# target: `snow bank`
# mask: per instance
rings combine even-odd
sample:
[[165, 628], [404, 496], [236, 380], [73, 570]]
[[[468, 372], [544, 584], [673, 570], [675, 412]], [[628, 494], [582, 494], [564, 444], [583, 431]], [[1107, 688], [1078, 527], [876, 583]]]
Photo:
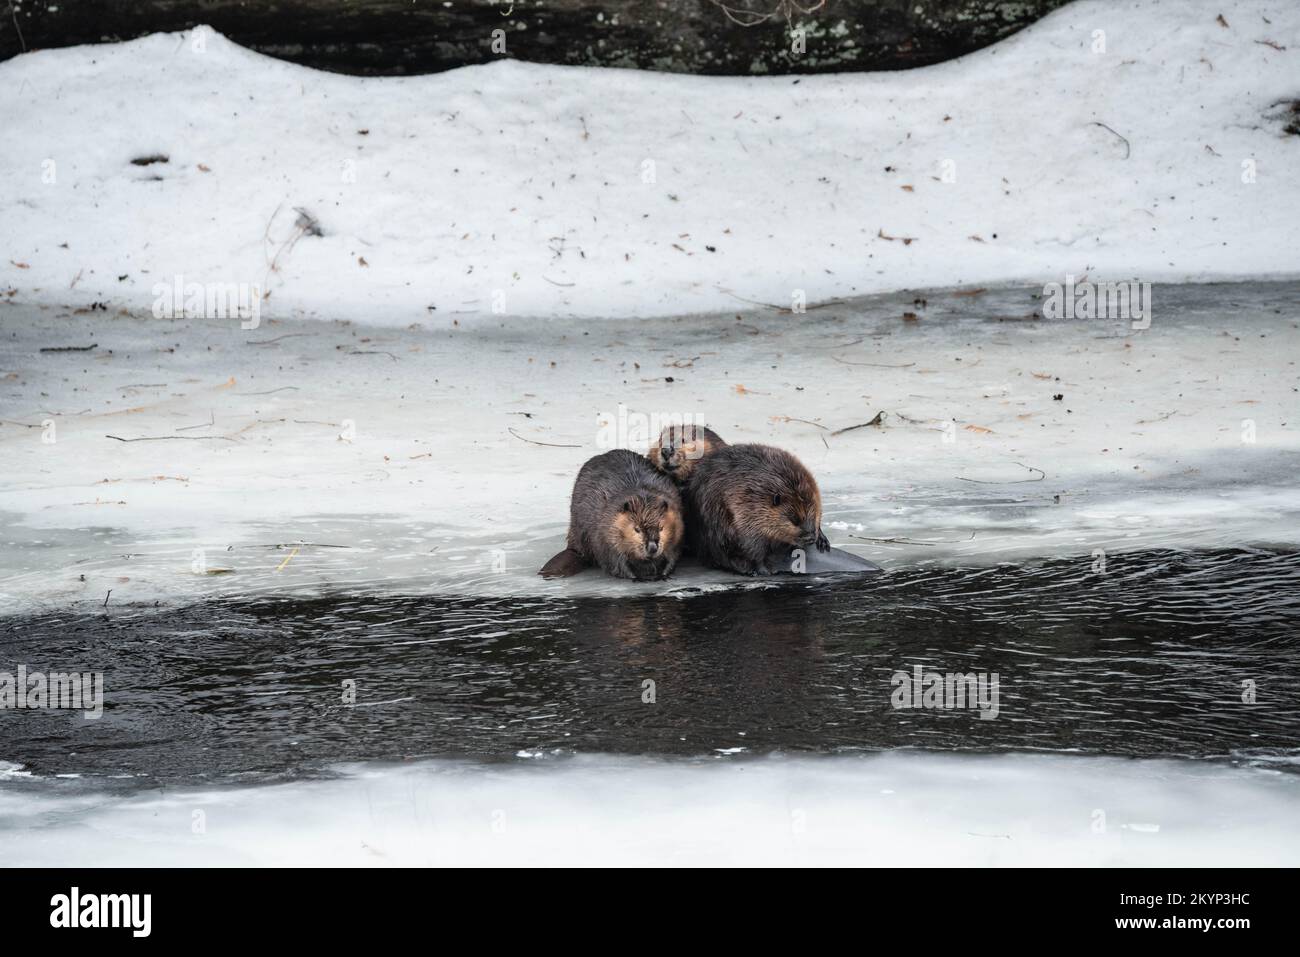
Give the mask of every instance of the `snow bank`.
[[1277, 771], [1180, 762], [1049, 756], [961, 757], [894, 753], [868, 757], [755, 759], [722, 755], [714, 762], [669, 762], [599, 756], [537, 761], [535, 766], [428, 763], [405, 767], [357, 766], [339, 780], [116, 797], [94, 791], [97, 782], [26, 780], [0, 788], [0, 863], [6, 866], [419, 865], [581, 865], [1194, 866], [1295, 866], [1300, 860], [1300, 777]]
[[[316, 72], [246, 51], [206, 28], [119, 44], [31, 53], [0, 65], [0, 223], [0, 289], [19, 301], [152, 308], [157, 283], [239, 284], [268, 293], [263, 315], [343, 317], [396, 325], [532, 316], [634, 316], [734, 308], [743, 299], [782, 305], [888, 290], [1021, 280], [1039, 284], [1072, 274], [1157, 281], [1297, 274], [1300, 138], [1283, 134], [1278, 101], [1300, 95], [1300, 7], [1284, 0], [1238, 2], [1221, 23], [1214, 3], [1106, 0], [1073, 4], [1018, 35], [959, 61], [902, 73], [791, 78], [708, 78], [501, 63], [424, 77], [361, 79]], [[314, 217], [324, 235], [300, 235], [298, 208]]]

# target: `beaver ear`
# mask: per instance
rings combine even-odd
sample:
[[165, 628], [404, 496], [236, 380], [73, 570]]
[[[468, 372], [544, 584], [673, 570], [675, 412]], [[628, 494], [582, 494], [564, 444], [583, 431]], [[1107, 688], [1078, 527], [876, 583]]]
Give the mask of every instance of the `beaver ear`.
[[632, 512], [632, 505], [630, 501], [624, 501], [621, 508], [625, 512]]

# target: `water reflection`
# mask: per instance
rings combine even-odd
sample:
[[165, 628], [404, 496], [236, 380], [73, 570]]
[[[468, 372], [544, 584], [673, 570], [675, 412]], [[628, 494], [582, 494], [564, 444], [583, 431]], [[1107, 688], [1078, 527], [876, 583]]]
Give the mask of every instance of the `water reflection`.
[[[792, 580], [681, 597], [630, 596], [624, 599], [327, 599], [222, 602], [163, 612], [7, 619], [0, 627], [1, 671], [17, 667], [105, 671], [107, 711], [98, 722], [58, 712], [0, 712], [0, 756], [40, 774], [142, 774], [169, 783], [232, 775], [293, 776], [342, 760], [464, 755], [495, 758], [541, 750], [708, 756], [731, 749], [833, 751], [910, 747], [955, 750], [1072, 750], [1125, 755], [1291, 754], [1300, 732], [1300, 554], [1236, 549], [1194, 552], [1154, 551], [1111, 556], [1105, 574], [1093, 572], [1090, 558], [966, 569], [936, 566], [859, 579]], [[891, 676], [919, 664], [929, 671], [999, 674], [999, 716], [983, 721], [971, 710], [891, 708]]]

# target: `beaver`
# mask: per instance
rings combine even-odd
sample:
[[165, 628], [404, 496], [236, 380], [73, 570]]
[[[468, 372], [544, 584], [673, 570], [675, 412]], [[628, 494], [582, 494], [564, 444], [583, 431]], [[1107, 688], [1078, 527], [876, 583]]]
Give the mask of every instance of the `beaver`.
[[538, 574], [548, 578], [573, 575], [594, 563], [612, 576], [642, 581], [662, 579], [672, 573], [684, 545], [683, 507], [679, 490], [640, 454], [620, 448], [589, 459], [580, 470], [572, 491], [567, 547], [547, 562]]
[[700, 460], [686, 490], [688, 544], [705, 564], [747, 575], [770, 574], [787, 569], [792, 549], [814, 545], [823, 553], [831, 548], [821, 529], [821, 499], [817, 483], [808, 469], [793, 455], [778, 448], [757, 444], [741, 444], [724, 447]]
[[729, 445], [708, 427], [693, 425], [669, 425], [663, 429], [658, 439], [650, 449], [647, 456], [652, 465], [670, 477], [679, 486], [684, 485], [700, 461], [706, 456]]

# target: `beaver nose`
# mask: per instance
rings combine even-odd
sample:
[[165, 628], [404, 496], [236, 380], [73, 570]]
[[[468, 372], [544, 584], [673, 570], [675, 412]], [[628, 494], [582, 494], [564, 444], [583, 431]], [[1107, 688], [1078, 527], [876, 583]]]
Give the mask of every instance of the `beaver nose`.
[[646, 543], [646, 551], [648, 555], [653, 556], [659, 551], [659, 545], [657, 541], [650, 541]]

